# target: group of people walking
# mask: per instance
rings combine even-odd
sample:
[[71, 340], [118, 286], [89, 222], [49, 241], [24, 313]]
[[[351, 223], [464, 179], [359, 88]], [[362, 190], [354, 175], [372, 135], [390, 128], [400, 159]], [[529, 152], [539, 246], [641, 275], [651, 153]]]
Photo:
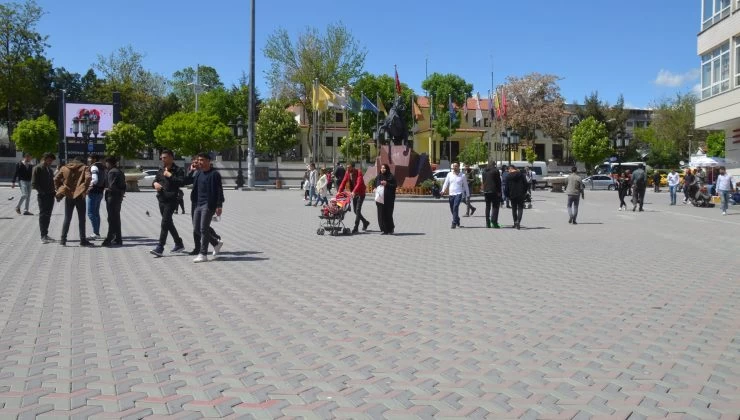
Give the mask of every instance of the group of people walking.
[[[331, 193], [332, 179], [336, 180], [336, 187], [337, 193], [348, 191], [351, 197], [351, 207], [355, 216], [354, 225], [351, 231], [354, 235], [359, 232], [362, 223], [362, 231], [367, 231], [371, 222], [364, 217], [362, 210], [367, 192], [362, 170], [350, 162], [346, 168], [339, 162], [335, 168], [333, 173], [325, 168], [317, 171], [314, 163], [309, 163], [303, 179], [304, 201], [308, 201], [307, 206], [316, 206], [320, 204], [328, 204], [327, 196]], [[394, 213], [397, 184], [389, 165], [383, 163], [375, 180], [375, 200], [378, 224], [382, 235], [391, 235], [395, 233]]]
[[[38, 196], [40, 241], [45, 244], [58, 241], [49, 236], [49, 227], [55, 199], [58, 203], [64, 200], [64, 217], [59, 244], [66, 247], [72, 217], [76, 211], [79, 231], [80, 246], [87, 247], [94, 246], [93, 241], [103, 239], [101, 246], [110, 247], [123, 245], [120, 213], [126, 190], [125, 176], [118, 167], [117, 157], [106, 157], [104, 166], [96, 156], [89, 156], [86, 165], [78, 156], [54, 171], [52, 167], [56, 157], [53, 153], [46, 153], [37, 166], [30, 166], [30, 155], [26, 155], [17, 166], [12, 185], [14, 189], [16, 180], [20, 183], [22, 195], [15, 212], [21, 214], [21, 205], [25, 204], [24, 215], [32, 215], [29, 210], [30, 189], [37, 190]], [[152, 185], [155, 190], [161, 216], [160, 233], [157, 246], [149, 252], [158, 257], [163, 255], [167, 237], [171, 236], [174, 242], [171, 252], [184, 251], [184, 244], [174, 224], [172, 216], [182, 199], [182, 187], [192, 184], [191, 201], [194, 247], [190, 254], [196, 256], [195, 263], [208, 261], [208, 246], [213, 246], [212, 257], [217, 257], [224, 243], [211, 226], [212, 218], [221, 216], [224, 197], [220, 173], [212, 167], [210, 154], [202, 153], [193, 158], [187, 173], [174, 163], [174, 155], [170, 150], [163, 150], [160, 156], [162, 165]], [[108, 230], [104, 240], [100, 234], [101, 217], [99, 213], [103, 199], [106, 204]], [[86, 235], [87, 224], [85, 216], [89, 217], [93, 232], [90, 236]]]
[[194, 263], [208, 262], [208, 249], [209, 245], [213, 247], [212, 257], [217, 259], [223, 245], [221, 238], [211, 226], [214, 216], [221, 217], [224, 200], [223, 189], [221, 174], [211, 165], [211, 156], [207, 153], [200, 153], [192, 159], [188, 172], [176, 165], [172, 151], [164, 150], [160, 155], [162, 166], [156, 175], [152, 186], [155, 190], [161, 216], [160, 233], [157, 246], [149, 252], [158, 257], [163, 256], [168, 235], [172, 237], [174, 245], [170, 252], [177, 253], [185, 250], [185, 246], [174, 224], [173, 215], [178, 207], [178, 198], [182, 193], [180, 189], [188, 185], [192, 185], [190, 197], [194, 247], [188, 254], [195, 256]]
[[[512, 211], [513, 227], [520, 230], [526, 200], [532, 184], [527, 178], [525, 173], [512, 166], [507, 169], [502, 168], [503, 176], [494, 163], [490, 163], [485, 169], [482, 176], [482, 190], [484, 194], [486, 204], [485, 219], [487, 228], [501, 228], [498, 222], [499, 214], [499, 209], [506, 202]], [[459, 215], [460, 204], [464, 201], [468, 207], [467, 215], [471, 215], [475, 212], [475, 208], [470, 209], [470, 198], [472, 194], [472, 182], [468, 166], [465, 173], [461, 172], [459, 162], [453, 162], [451, 170], [447, 175], [441, 189], [442, 195], [449, 195], [449, 204], [452, 217], [451, 229], [462, 227]]]

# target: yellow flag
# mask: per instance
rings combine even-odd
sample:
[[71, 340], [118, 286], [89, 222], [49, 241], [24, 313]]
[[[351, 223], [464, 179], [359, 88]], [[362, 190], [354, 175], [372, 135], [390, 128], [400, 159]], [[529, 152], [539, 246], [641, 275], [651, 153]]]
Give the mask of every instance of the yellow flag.
[[324, 111], [328, 109], [330, 102], [335, 101], [337, 95], [320, 83], [316, 83], [312, 89], [312, 106], [315, 110]]
[[379, 94], [376, 98], [377, 106], [379, 112], [383, 112], [386, 115], [388, 115], [388, 113], [384, 106], [383, 102], [380, 99]]

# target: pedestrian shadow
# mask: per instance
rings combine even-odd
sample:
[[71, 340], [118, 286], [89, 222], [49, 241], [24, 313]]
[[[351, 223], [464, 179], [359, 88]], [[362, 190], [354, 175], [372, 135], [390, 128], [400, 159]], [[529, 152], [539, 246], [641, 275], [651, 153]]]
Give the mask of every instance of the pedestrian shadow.
[[426, 235], [426, 233], [414, 232], [402, 232], [400, 233], [394, 233], [390, 236], [422, 236]]
[[15, 218], [12, 217], [0, 217], [0, 220], [11, 220]]
[[[549, 230], [552, 228], [541, 226], [526, 226], [522, 225], [520, 228], [520, 230]], [[516, 228], [512, 226], [507, 226], [508, 229], [512, 229], [516, 230]]]
[[252, 261], [265, 261], [270, 259], [266, 257], [258, 257], [253, 255], [262, 254], [262, 252], [256, 251], [232, 251], [230, 252], [220, 252], [218, 256], [217, 261], [229, 262]]
[[577, 225], [602, 225], [605, 223], [601, 222], [577, 222]]

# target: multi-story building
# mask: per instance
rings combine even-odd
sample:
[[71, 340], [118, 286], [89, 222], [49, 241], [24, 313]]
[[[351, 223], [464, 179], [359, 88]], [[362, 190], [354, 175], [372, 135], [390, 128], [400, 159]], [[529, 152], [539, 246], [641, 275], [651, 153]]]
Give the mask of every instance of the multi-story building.
[[729, 171], [740, 175], [740, 0], [702, 0], [701, 30], [698, 35], [697, 51], [701, 59], [701, 88], [700, 101], [696, 104], [695, 129], [720, 130], [725, 132], [726, 161]]

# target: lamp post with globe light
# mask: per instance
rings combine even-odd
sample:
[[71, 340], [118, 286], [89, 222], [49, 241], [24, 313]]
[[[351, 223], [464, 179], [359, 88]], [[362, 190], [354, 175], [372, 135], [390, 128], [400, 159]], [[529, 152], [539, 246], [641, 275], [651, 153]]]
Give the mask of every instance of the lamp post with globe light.
[[514, 132], [511, 128], [507, 128], [506, 131], [501, 132], [501, 142], [504, 146], [504, 150], [508, 153], [508, 165], [511, 166], [511, 154], [513, 150], [515, 150], [518, 145], [519, 141], [519, 135], [515, 130]]
[[[99, 132], [99, 117], [96, 113], [85, 110], [81, 116], [72, 118], [72, 131], [76, 139], [79, 133], [81, 134], [85, 144], [84, 151], [84, 158], [86, 162], [89, 153], [93, 151], [94, 144]], [[93, 143], [89, 142], [91, 134], [93, 137]]]
[[230, 122], [228, 125], [231, 127], [233, 134], [237, 141], [238, 149], [238, 172], [236, 181], [237, 189], [241, 189], [244, 185], [244, 180], [242, 166], [242, 141], [244, 137], [244, 124], [243, 119], [241, 115], [238, 115], [236, 123]]

